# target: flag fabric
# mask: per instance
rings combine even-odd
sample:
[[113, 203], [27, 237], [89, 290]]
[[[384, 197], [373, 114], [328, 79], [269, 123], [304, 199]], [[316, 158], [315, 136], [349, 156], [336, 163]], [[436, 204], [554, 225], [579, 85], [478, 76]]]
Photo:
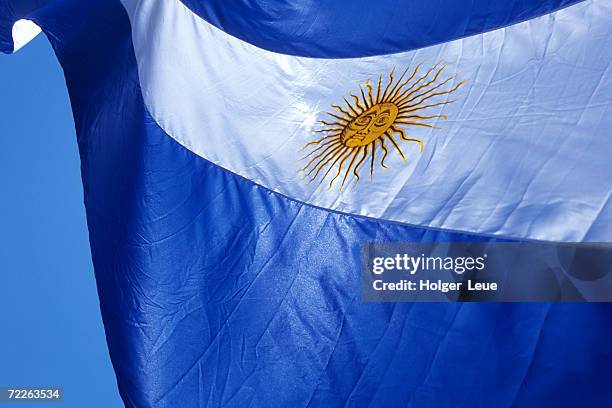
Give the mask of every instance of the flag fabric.
[[65, 72], [77, 130], [90, 241], [107, 340], [121, 396], [129, 407], [484, 406], [608, 406], [612, 404], [612, 308], [606, 304], [492, 303], [363, 303], [359, 297], [359, 249], [362, 242], [513, 241], [600, 242], [612, 239], [612, 105], [612, 1], [530, 0], [515, 1], [453, 0], [294, 2], [254, 0], [0, 0], [0, 50], [11, 53], [43, 28]]

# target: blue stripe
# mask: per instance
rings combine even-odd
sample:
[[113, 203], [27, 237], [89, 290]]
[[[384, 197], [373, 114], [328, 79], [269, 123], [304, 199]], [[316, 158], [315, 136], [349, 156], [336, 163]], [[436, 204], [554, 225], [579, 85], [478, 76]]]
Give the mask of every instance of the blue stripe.
[[410, 241], [479, 240], [484, 238], [392, 224], [327, 212], [279, 196], [215, 166], [178, 145], [159, 128], [144, 109], [127, 16], [115, 0], [93, 0], [81, 8], [60, 7], [36, 20], [48, 33], [66, 73], [77, 129], [91, 244], [106, 334], [122, 397], [129, 407], [256, 406], [484, 406], [610, 406], [612, 397], [608, 374], [612, 366], [612, 304], [364, 304], [358, 300], [358, 243], [362, 241]]
[[331, 58], [357, 57], [386, 54], [420, 48], [492, 30], [543, 15], [578, 2], [579, 0], [414, 0], [409, 1], [383, 0], [375, 2], [364, 0], [307, 1], [235, 0], [181, 0], [188, 7], [207, 21], [230, 34], [264, 49], [286, 54], [314, 57]]

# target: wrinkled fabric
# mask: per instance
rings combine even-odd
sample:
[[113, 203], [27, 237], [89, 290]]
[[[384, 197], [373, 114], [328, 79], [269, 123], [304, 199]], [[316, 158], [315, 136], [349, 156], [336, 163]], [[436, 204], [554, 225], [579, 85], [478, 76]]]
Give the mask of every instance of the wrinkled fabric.
[[[612, 2], [598, 0], [580, 3], [545, 16], [491, 32], [414, 51], [365, 58], [319, 59], [289, 56], [262, 50], [220, 31], [190, 11], [178, 0], [121, 0], [128, 10], [145, 104], [156, 122], [173, 138], [198, 155], [288, 197], [336, 211], [421, 226], [524, 239], [573, 242], [606, 240], [610, 237], [612, 177], [610, 130], [612, 126], [612, 76], [609, 69], [612, 61]], [[337, 123], [343, 114], [333, 104], [351, 110], [343, 100], [364, 91], [367, 80], [376, 88], [381, 75], [384, 90], [394, 69], [396, 81], [406, 68], [405, 80], [423, 63], [417, 79], [437, 63], [447, 65], [436, 83], [432, 74], [418, 85], [432, 81], [438, 95], [419, 105], [419, 97], [409, 103], [430, 108], [413, 112], [430, 120], [403, 126], [406, 135], [423, 141], [423, 151], [417, 143], [402, 141], [395, 132], [396, 149], [388, 137], [365, 147], [374, 153], [348, 153], [364, 159], [359, 182], [349, 170], [349, 160], [321, 167], [330, 177], [309, 182], [302, 168], [315, 156], [300, 161], [308, 152], [302, 148], [323, 136], [321, 121]], [[339, 180], [328, 189], [332, 175], [347, 172], [346, 185], [341, 189]], [[329, 147], [317, 151], [325, 158], [333, 158]], [[464, 81], [468, 81], [451, 94], [443, 93]], [[380, 163], [386, 146], [385, 169]]]
[[153, 120], [143, 101], [127, 14], [117, 0], [54, 1], [28, 14], [48, 35], [64, 69], [72, 103], [77, 132], [92, 253], [108, 345], [123, 400], [128, 407], [410, 406], [415, 407], [478, 406], [607, 406], [612, 404], [612, 386], [607, 376], [612, 366], [612, 307], [606, 304], [364, 304], [358, 298], [358, 249], [361, 241], [432, 241], [485, 240], [491, 238], [415, 227], [343, 214], [310, 206], [273, 192], [202, 159], [170, 138]]
[[286, 54], [325, 58], [344, 58], [386, 54], [420, 48], [488, 31], [537, 17], [576, 3], [582, 0], [524, 0], [502, 1], [476, 0], [391, 0], [374, 2], [363, 0], [318, 2], [314, 1], [216, 0], [179, 0], [207, 21], [226, 32], [261, 48]]

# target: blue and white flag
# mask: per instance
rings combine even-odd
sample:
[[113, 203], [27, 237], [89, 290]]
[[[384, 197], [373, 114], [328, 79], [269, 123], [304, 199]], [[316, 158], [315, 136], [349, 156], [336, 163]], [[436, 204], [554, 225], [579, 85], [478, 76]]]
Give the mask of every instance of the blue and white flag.
[[612, 0], [539, 0], [285, 1], [253, 0], [0, 0], [0, 51], [13, 52], [42, 30], [49, 38], [64, 69], [77, 130], [91, 247], [108, 344], [123, 401], [129, 407], [284, 407], [608, 406], [612, 405], [612, 307], [605, 304], [563, 304], [363, 303], [359, 297], [359, 249], [362, 242], [508, 241], [612, 242]]

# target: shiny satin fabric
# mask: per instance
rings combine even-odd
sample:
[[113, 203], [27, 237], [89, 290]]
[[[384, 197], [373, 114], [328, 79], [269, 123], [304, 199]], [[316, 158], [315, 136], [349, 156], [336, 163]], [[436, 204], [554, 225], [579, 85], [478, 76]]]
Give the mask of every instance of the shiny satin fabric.
[[[612, 6], [606, 1], [585, 2], [509, 27], [413, 51], [377, 56], [345, 59], [299, 57], [263, 50], [227, 34], [193, 13], [179, 1], [123, 0], [130, 16], [140, 82], [146, 107], [165, 132], [197, 155], [286, 196], [335, 211], [420, 226], [522, 239], [575, 242], [610, 239], [612, 166], [607, 165], [612, 147], [608, 134], [612, 124], [612, 110], [609, 103], [612, 79], [608, 72], [612, 56], [609, 39], [612, 34]], [[406, 91], [402, 113], [384, 137], [371, 138], [369, 143], [352, 147], [331, 138], [358, 120], [359, 106], [402, 85]]]
[[205, 20], [229, 34], [263, 49], [285, 54], [322, 58], [341, 58], [360, 57], [393, 53], [421, 48], [489, 31], [544, 15], [579, 2], [575, 0], [525, 0], [503, 1], [473, 0], [413, 0], [409, 1], [391, 0], [373, 2], [366, 0], [338, 1], [299, 1], [239, 0], [235, 1], [215, 0], [180, 0], [190, 9]]
[[287, 198], [213, 164], [179, 145], [154, 122], [143, 101], [128, 15], [117, 0], [59, 1], [30, 15], [50, 39], [66, 74], [78, 137], [91, 246], [108, 344], [123, 401], [128, 407], [309, 406], [603, 406], [612, 404], [612, 394], [607, 374], [612, 366], [612, 309], [606, 304], [363, 304], [358, 297], [358, 250], [360, 241], [413, 241], [486, 240], [492, 238], [415, 227], [329, 211]]

